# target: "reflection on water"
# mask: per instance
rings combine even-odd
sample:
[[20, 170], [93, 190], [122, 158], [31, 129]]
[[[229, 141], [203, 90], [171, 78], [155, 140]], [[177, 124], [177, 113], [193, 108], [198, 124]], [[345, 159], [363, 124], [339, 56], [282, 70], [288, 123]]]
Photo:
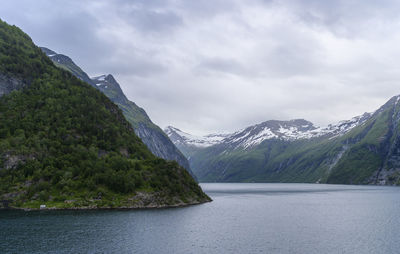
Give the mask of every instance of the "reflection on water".
[[6, 253], [399, 253], [400, 247], [399, 237], [400, 233], [400, 189], [395, 187], [355, 186], [305, 184], [214, 184], [202, 184], [203, 189], [213, 198], [213, 202], [201, 205], [176, 209], [126, 211], [76, 211], [0, 212], [0, 253]]
[[204, 190], [211, 195], [228, 194], [226, 195], [249, 194], [276, 195], [312, 193], [324, 193], [338, 191], [342, 192], [347, 191], [372, 191], [377, 190], [382, 191], [382, 188], [377, 186], [365, 186], [343, 185], [303, 184], [288, 184], [274, 183], [270, 184], [256, 183], [226, 183], [222, 184], [208, 183], [203, 183], [202, 185]]

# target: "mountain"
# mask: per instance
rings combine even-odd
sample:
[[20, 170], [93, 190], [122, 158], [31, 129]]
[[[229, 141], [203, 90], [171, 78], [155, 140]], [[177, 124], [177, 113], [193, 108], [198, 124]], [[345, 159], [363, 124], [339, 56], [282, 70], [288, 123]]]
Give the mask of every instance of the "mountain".
[[178, 129], [171, 126], [169, 126], [163, 130], [168, 135], [171, 140], [182, 153], [190, 160], [191, 155], [196, 152], [199, 148], [203, 148], [218, 144], [224, 139], [230, 135], [228, 134], [212, 134], [204, 136], [197, 136], [186, 133]]
[[311, 122], [301, 119], [286, 121], [267, 121], [230, 134], [214, 135], [222, 138], [209, 142], [208, 136], [198, 137], [185, 133], [176, 128], [168, 127], [165, 131], [185, 155], [189, 156], [189, 161], [194, 172], [200, 181], [237, 182], [309, 182], [351, 184], [383, 184], [392, 185], [400, 183], [400, 169], [399, 118], [399, 96], [395, 96], [379, 109], [373, 113], [366, 113], [348, 120], [322, 127], [316, 127]]
[[56, 208], [139, 208], [176, 206], [200, 203], [210, 200], [184, 168], [172, 161], [166, 161], [153, 155], [135, 134], [131, 125], [125, 118], [119, 108], [101, 92], [66, 71], [59, 68], [35, 45], [29, 37], [18, 28], [0, 21], [0, 70], [2, 93], [0, 100], [0, 199], [3, 205], [18, 208], [38, 208], [41, 204]]
[[222, 145], [230, 149], [243, 149], [247, 150], [259, 145], [266, 140], [276, 140], [288, 141], [305, 140], [320, 137], [327, 137], [331, 138], [335, 136], [339, 136], [345, 134], [353, 128], [365, 122], [372, 114], [366, 113], [361, 116], [358, 116], [346, 121], [341, 121], [336, 124], [331, 124], [323, 128], [314, 126], [314, 124], [303, 119], [298, 119], [287, 121], [270, 120], [256, 125], [250, 126], [242, 130], [229, 134], [211, 134], [204, 136], [196, 136], [182, 131], [169, 125], [164, 131], [181, 151], [187, 156], [192, 152], [204, 148], [216, 145]]
[[58, 54], [54, 51], [44, 47], [41, 47], [42, 51], [52, 60], [55, 65], [70, 72], [76, 77], [98, 89], [114, 102], [122, 111], [127, 120], [131, 123], [136, 133], [146, 145], [154, 155], [167, 160], [176, 161], [183, 167], [187, 169], [190, 174], [195, 178], [195, 176], [191, 170], [188, 160], [186, 158], [161, 129], [151, 121], [145, 110], [139, 107], [133, 102], [128, 100], [115, 78], [110, 74], [97, 77], [91, 78], [78, 66], [73, 61], [70, 57], [60, 54]]

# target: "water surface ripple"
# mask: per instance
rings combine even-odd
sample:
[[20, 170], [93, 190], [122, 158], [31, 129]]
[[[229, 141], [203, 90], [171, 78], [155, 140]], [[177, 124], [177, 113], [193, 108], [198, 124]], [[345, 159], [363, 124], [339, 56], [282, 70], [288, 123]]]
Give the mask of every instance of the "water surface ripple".
[[394, 187], [328, 185], [308, 184], [275, 184], [211, 183], [202, 185], [203, 189], [213, 198], [213, 202], [201, 205], [176, 209], [125, 211], [42, 211], [32, 212], [0, 211], [0, 253], [7, 253], [189, 253], [381, 253], [400, 253], [400, 188]]

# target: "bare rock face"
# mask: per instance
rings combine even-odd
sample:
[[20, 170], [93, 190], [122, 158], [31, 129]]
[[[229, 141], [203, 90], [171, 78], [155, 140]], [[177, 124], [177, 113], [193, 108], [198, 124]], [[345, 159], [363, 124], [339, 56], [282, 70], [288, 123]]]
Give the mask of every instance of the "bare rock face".
[[153, 154], [161, 158], [168, 160], [172, 160], [177, 162], [183, 167], [191, 174], [193, 178], [197, 180], [193, 172], [191, 171], [190, 166], [188, 161], [185, 157], [171, 141], [168, 137], [159, 130], [151, 128], [140, 122], [135, 129], [136, 135], [140, 137], [142, 141], [143, 141]]
[[22, 89], [26, 84], [23, 80], [0, 73], [0, 97], [7, 94], [11, 93], [12, 91]]

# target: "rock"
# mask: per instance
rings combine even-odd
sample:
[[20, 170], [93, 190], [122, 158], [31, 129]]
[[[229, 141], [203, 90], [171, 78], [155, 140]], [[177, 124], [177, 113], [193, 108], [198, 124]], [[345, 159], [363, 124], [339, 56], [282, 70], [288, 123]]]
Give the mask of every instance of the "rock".
[[35, 159], [36, 158], [32, 155], [14, 155], [9, 152], [3, 155], [3, 159], [4, 163], [3, 162], [3, 167], [0, 166], [0, 171], [2, 168], [7, 169], [13, 169], [17, 167], [22, 161], [23, 163], [29, 160]]
[[0, 73], [0, 97], [7, 94], [11, 93], [12, 91], [22, 89], [26, 84], [23, 80]]

